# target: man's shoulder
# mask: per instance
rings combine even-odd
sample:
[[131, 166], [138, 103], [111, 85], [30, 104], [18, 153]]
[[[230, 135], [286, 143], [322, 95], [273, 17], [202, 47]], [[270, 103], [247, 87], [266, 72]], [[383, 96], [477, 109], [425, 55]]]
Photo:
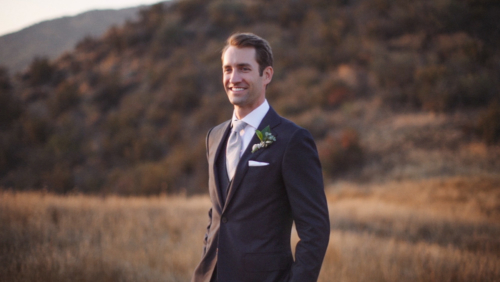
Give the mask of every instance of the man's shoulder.
[[303, 130], [303, 128], [298, 125], [294, 122], [278, 114], [274, 109], [274, 108], [270, 107], [268, 115], [269, 113], [271, 116], [271, 124], [279, 125], [278, 126], [279, 130], [282, 131], [290, 132], [294, 132], [298, 130]]
[[228, 126], [231, 121], [232, 120], [226, 120], [226, 121], [219, 124], [210, 129], [209, 133], [210, 132], [216, 132], [221, 130], [225, 130], [227, 126]]
[[294, 122], [284, 117], [280, 116], [281, 122], [281, 124], [285, 126], [286, 128], [293, 129], [297, 130], [302, 128]]
[[211, 139], [214, 136], [218, 136], [224, 133], [224, 132], [227, 128], [230, 122], [230, 120], [228, 120], [218, 125], [213, 127], [208, 131], [207, 135], [207, 139]]
[[287, 134], [291, 136], [292, 136], [300, 132], [307, 134], [309, 134], [309, 131], [306, 129], [298, 125], [294, 122], [286, 118], [280, 116], [281, 121], [280, 124], [279, 129], [280, 127], [280, 131], [289, 133]]

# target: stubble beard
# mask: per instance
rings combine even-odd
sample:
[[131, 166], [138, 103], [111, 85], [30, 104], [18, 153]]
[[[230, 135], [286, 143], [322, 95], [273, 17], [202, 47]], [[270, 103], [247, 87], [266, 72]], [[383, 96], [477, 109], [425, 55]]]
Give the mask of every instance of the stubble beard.
[[242, 107], [240, 106], [244, 106], [248, 100], [248, 97], [246, 96], [240, 97], [230, 96], [230, 99], [229, 99], [232, 105]]

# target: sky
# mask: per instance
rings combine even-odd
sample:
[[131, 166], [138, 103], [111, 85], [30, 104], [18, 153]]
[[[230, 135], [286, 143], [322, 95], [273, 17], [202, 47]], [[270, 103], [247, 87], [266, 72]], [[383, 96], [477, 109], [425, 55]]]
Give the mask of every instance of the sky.
[[142, 5], [148, 5], [164, 1], [162, 0], [75, 0], [0, 0], [0, 36], [10, 33], [18, 31], [24, 28], [40, 22], [65, 16], [73, 16], [90, 10], [101, 9], [117, 9], [137, 6]]

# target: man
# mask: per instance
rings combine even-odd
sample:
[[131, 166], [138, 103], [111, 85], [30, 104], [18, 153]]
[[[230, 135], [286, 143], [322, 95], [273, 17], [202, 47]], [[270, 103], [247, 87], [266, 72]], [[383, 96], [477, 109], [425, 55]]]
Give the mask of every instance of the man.
[[[267, 41], [253, 34], [244, 33], [231, 35], [222, 53], [223, 83], [230, 102], [234, 105], [233, 118], [209, 130], [206, 141], [209, 170], [209, 193], [212, 202], [202, 258], [195, 271], [192, 282], [274, 282], [283, 281], [312, 282], [317, 280], [329, 239], [329, 221], [327, 204], [324, 192], [321, 168], [314, 142], [308, 131], [281, 117], [270, 107], [265, 97], [266, 88], [273, 78], [273, 58], [271, 49]], [[290, 237], [293, 221], [300, 239], [296, 247], [294, 260], [291, 252]]]

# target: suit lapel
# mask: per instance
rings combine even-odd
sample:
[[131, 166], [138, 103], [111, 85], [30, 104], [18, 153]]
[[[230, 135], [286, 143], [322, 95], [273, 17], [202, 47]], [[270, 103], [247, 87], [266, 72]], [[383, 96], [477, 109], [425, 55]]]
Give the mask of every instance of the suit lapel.
[[[234, 177], [230, 185], [227, 198], [224, 207], [223, 211], [225, 210], [231, 200], [237, 189], [240, 185], [248, 169], [248, 162], [251, 157], [255, 157], [259, 155], [263, 150], [259, 150], [254, 153], [251, 153], [253, 145], [261, 142], [255, 134], [246, 149], [239, 161]], [[259, 125], [258, 130], [262, 130], [269, 125], [271, 129], [277, 126], [281, 122], [280, 117], [274, 110], [271, 106], [268, 112], [263, 119]], [[275, 133], [272, 134], [276, 137], [278, 136]]]
[[221, 188], [225, 190], [225, 187], [221, 187], [221, 182], [219, 178], [219, 174], [218, 170], [217, 161], [221, 153], [221, 149], [225, 149], [223, 145], [226, 142], [222, 142], [227, 138], [227, 136], [230, 130], [230, 121], [226, 121], [220, 128], [217, 132], [213, 132], [215, 133], [213, 137], [214, 142], [213, 142], [209, 150], [216, 150], [214, 157], [211, 161], [213, 171], [213, 175], [215, 182], [215, 186], [216, 184], [215, 190], [219, 212], [220, 214], [222, 211], [222, 206], [223, 201], [221, 193]]

